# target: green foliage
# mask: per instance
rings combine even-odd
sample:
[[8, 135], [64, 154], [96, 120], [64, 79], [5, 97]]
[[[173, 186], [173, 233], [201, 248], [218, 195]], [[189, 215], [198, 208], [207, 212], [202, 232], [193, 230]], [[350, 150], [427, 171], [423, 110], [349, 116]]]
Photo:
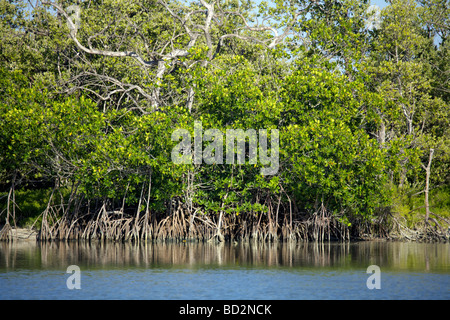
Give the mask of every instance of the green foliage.
[[[414, 192], [414, 188], [411, 188], [407, 191], [396, 188], [392, 188], [392, 209], [393, 213], [405, 220], [408, 227], [415, 229], [419, 228], [423, 223], [425, 215], [424, 200], [424, 194], [419, 192]], [[450, 204], [449, 187], [447, 185], [433, 189], [430, 193], [430, 210], [435, 214], [447, 220], [450, 216]]]
[[363, 115], [364, 108], [373, 101], [366, 101], [373, 97], [365, 95], [362, 83], [348, 82], [344, 76], [323, 69], [310, 67], [302, 63], [298, 70], [289, 77], [285, 83], [285, 89], [282, 94], [286, 102], [283, 122], [289, 120], [280, 148], [288, 160], [285, 181], [289, 183], [294, 194], [308, 207], [323, 202], [330, 210], [369, 217], [373, 214], [375, 208], [386, 203], [386, 195], [383, 187], [386, 181], [385, 171], [386, 167], [385, 152], [377, 146], [376, 141], [369, 136], [363, 128], [370, 118]]
[[[44, 211], [47, 204], [43, 199], [48, 199], [51, 193], [51, 188], [41, 188], [37, 189], [27, 189], [19, 190], [15, 192], [15, 201], [17, 205], [16, 210], [16, 221], [17, 226], [22, 227], [29, 228], [33, 226], [36, 227], [40, 225], [42, 218], [42, 212]], [[0, 210], [3, 211], [6, 209], [6, 203], [1, 203]], [[7, 197], [7, 193], [1, 193], [0, 197], [4, 198]]]
[[[193, 212], [250, 217], [280, 210], [281, 220], [293, 211], [299, 216], [312, 216], [321, 203], [345, 225], [359, 219], [370, 221], [377, 213], [377, 209], [392, 205], [393, 210], [406, 218], [410, 226], [416, 225], [422, 212], [423, 195], [407, 196], [424, 190], [424, 169], [431, 148], [435, 150], [431, 179], [434, 212], [448, 217], [448, 187], [450, 183], [450, 106], [448, 96], [448, 77], [449, 53], [447, 8], [441, 0], [396, 0], [382, 10], [380, 28], [366, 28], [368, 1], [298, 1], [289, 5], [284, 1], [261, 2], [255, 10], [248, 1], [224, 1], [222, 20], [214, 20], [208, 38], [200, 27], [204, 17], [200, 2], [167, 1], [167, 8], [154, 0], [137, 2], [131, 1], [80, 2], [82, 22], [76, 36], [86, 47], [113, 52], [134, 52], [147, 59], [159, 60], [156, 65], [144, 66], [130, 55], [126, 57], [90, 54], [80, 49], [68, 35], [69, 29], [56, 13], [39, 6], [32, 9], [22, 1], [0, 1], [0, 185], [6, 200], [9, 190], [17, 190], [17, 203], [27, 224], [30, 216], [43, 210], [36, 197], [48, 197], [49, 186], [76, 189], [75, 196], [87, 206], [93, 203], [108, 203], [114, 208], [125, 207], [136, 214], [138, 204], [145, 202], [149, 210], [163, 214], [174, 200], [180, 200]], [[280, 133], [279, 169], [275, 175], [261, 176], [262, 161], [251, 163], [246, 153], [246, 164], [225, 164], [225, 154], [223, 164], [173, 164], [170, 154], [177, 142], [170, 139], [175, 129], [187, 129], [194, 137], [194, 121], [200, 121], [204, 130], [217, 129], [224, 134], [229, 129], [278, 129]], [[244, 18], [253, 23], [269, 14], [271, 18], [265, 22], [280, 32], [289, 25], [295, 33], [273, 48], [263, 47], [274, 37], [269, 28], [259, 32], [245, 28]], [[165, 55], [185, 48], [187, 53], [171, 61]], [[192, 47], [186, 26], [200, 38]], [[183, 25], [178, 18], [191, 11], [189, 20]], [[157, 107], [152, 99], [158, 95]], [[256, 45], [247, 41], [252, 36]]]

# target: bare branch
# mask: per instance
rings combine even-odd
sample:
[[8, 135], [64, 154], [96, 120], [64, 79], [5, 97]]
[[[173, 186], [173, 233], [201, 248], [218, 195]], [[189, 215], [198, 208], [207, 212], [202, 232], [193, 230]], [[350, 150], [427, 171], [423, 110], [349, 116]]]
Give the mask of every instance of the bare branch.
[[[76, 28], [75, 24], [65, 10], [58, 4], [48, 1], [43, 0], [42, 3], [45, 5], [49, 5], [55, 8], [65, 17], [71, 28], [70, 36], [75, 43], [78, 48], [87, 53], [112, 57], [131, 57], [136, 59], [140, 63], [144, 66], [157, 66], [160, 60], [144, 60], [140, 55], [133, 51], [115, 51], [101, 50], [95, 49], [90, 46], [90, 48], [85, 47], [78, 39], [75, 32]], [[164, 56], [162, 60], [172, 59], [175, 57], [185, 56], [189, 53], [185, 50], [176, 50]]]
[[[260, 44], [269, 49], [273, 48], [282, 42], [287, 37], [292, 34], [292, 28], [301, 12], [308, 10], [309, 6], [289, 17], [281, 30], [270, 24], [271, 16], [266, 16], [261, 23], [253, 25], [245, 15], [238, 11], [227, 11], [222, 8], [218, 1], [210, 0], [202, 0], [197, 4], [191, 7], [185, 6], [175, 7], [179, 4], [174, 4], [161, 0], [156, 1], [173, 20], [173, 33], [167, 37], [156, 38], [150, 46], [147, 40], [142, 28], [126, 16], [127, 23], [124, 33], [119, 37], [120, 47], [124, 45], [129, 32], [134, 29], [134, 34], [139, 37], [144, 45], [146, 53], [150, 60], [146, 60], [138, 53], [134, 51], [125, 51], [103, 50], [94, 47], [92, 39], [104, 34], [118, 21], [114, 18], [104, 29], [87, 37], [87, 46], [83, 44], [77, 36], [77, 27], [69, 13], [57, 1], [41, 0], [42, 4], [55, 8], [66, 20], [70, 29], [70, 37], [74, 42], [77, 48], [84, 53], [109, 57], [131, 57], [144, 67], [155, 67], [152, 81], [154, 85], [149, 94], [143, 88], [134, 84], [125, 84], [115, 79], [104, 75], [92, 74], [90, 75], [115, 86], [110, 87], [106, 84], [100, 84], [101, 88], [105, 89], [108, 94], [96, 93], [87, 86], [83, 85], [83, 89], [90, 91], [103, 101], [110, 99], [112, 95], [118, 94], [127, 95], [138, 105], [137, 101], [129, 95], [133, 91], [137, 92], [150, 102], [156, 111], [161, 101], [160, 95], [162, 80], [167, 71], [178, 62], [187, 68], [197, 63], [205, 67], [219, 54], [226, 38], [234, 38]], [[208, 49], [205, 59], [198, 61], [180, 61], [180, 58], [188, 56], [190, 51], [197, 43], [200, 37], [204, 37], [204, 42]], [[231, 17], [237, 17], [237, 24], [232, 32], [221, 32], [220, 27]], [[186, 106], [191, 110], [194, 99], [194, 88], [187, 88]], [[180, 39], [185, 39], [189, 42], [182, 45], [178, 44]], [[142, 7], [143, 11], [148, 12], [148, 8]], [[273, 33], [271, 38], [265, 32]]]

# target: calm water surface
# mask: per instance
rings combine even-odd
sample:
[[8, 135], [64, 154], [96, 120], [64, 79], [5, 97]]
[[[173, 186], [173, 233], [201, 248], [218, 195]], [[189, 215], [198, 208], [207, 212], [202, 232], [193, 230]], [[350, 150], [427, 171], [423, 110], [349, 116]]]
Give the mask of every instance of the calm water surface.
[[[450, 244], [397, 243], [393, 242], [373, 242], [317, 244], [312, 243], [259, 245], [239, 244], [144, 244], [139, 245], [123, 244], [52, 243], [48, 244], [19, 242], [15, 243], [0, 243], [0, 300], [9, 299], [265, 299], [445, 299], [450, 300]], [[380, 266], [381, 289], [368, 290], [366, 283], [371, 274], [366, 273], [369, 265]], [[66, 272], [69, 265], [79, 265], [81, 289], [68, 289], [66, 282], [72, 274]]]

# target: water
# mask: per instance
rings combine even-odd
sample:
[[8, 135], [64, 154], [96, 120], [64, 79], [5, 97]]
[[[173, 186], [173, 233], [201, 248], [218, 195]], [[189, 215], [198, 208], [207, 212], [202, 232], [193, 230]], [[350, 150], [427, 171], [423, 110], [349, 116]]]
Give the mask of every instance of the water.
[[[190, 299], [246, 299], [253, 300], [328, 299], [450, 299], [450, 244], [397, 243], [393, 242], [374, 242], [317, 244], [311, 243], [265, 245], [233, 244], [143, 244], [138, 246], [130, 244], [105, 244], [55, 243], [43, 244], [19, 242], [11, 244], [0, 242], [0, 299]], [[372, 274], [366, 273], [369, 265], [377, 265], [380, 269], [380, 289], [368, 289], [367, 280]], [[68, 289], [67, 280], [76, 274], [66, 272], [69, 265], [77, 265], [80, 269], [80, 289]]]

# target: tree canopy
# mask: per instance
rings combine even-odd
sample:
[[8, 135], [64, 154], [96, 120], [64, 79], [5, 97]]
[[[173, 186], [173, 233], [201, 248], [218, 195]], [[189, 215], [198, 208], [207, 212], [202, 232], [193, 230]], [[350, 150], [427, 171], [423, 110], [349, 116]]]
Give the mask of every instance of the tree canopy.
[[[392, 0], [379, 12], [367, 0], [269, 1], [231, 0], [207, 1], [145, 0], [51, 1], [0, 1], [0, 185], [2, 193], [1, 217], [7, 226], [25, 221], [27, 216], [15, 196], [26, 190], [49, 190], [38, 215], [42, 239], [211, 239], [340, 239], [367, 234], [387, 235], [406, 227], [426, 229], [425, 234], [445, 234], [450, 213], [449, 9], [447, 0]], [[226, 153], [226, 131], [267, 133], [268, 144], [252, 157], [251, 136], [242, 138], [247, 147], [241, 150], [245, 163], [227, 163]], [[189, 133], [189, 145], [221, 157], [220, 161], [193, 161], [175, 164], [171, 156], [180, 141], [172, 138], [175, 129]], [[277, 159], [276, 172], [261, 174], [268, 163], [263, 151]]]

